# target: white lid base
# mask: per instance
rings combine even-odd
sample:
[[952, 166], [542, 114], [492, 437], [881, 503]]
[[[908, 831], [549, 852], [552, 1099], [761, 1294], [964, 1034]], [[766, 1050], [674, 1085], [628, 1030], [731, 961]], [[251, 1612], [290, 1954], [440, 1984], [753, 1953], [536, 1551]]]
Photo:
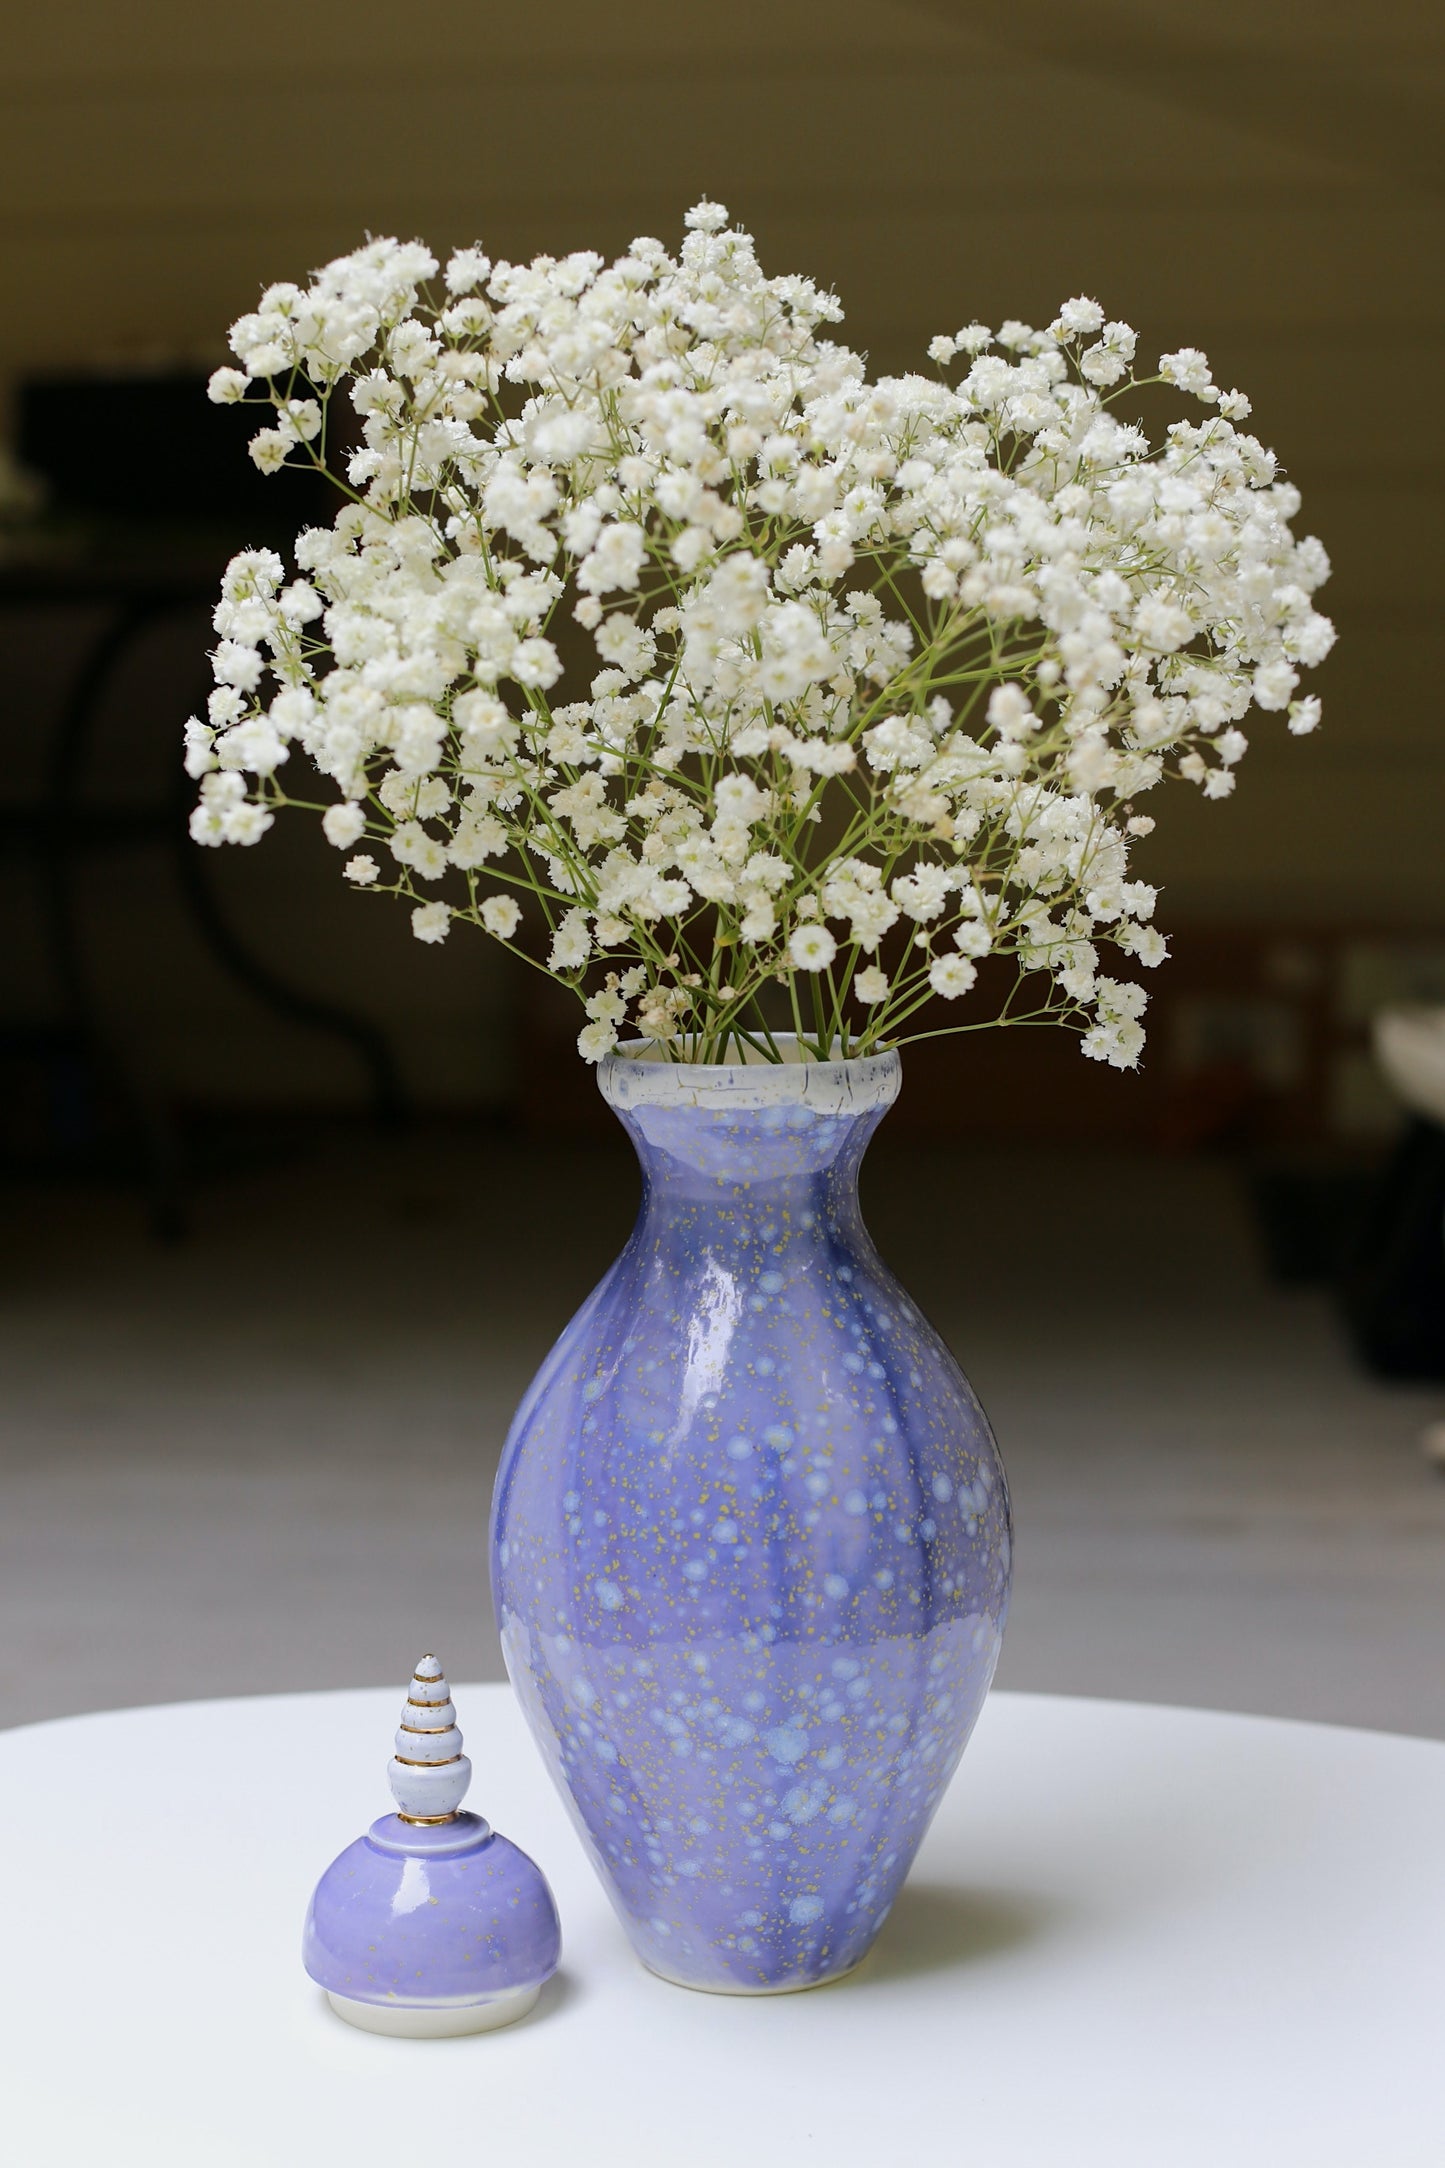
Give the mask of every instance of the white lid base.
[[326, 1992], [326, 1998], [337, 2015], [353, 2026], [378, 2034], [407, 2038], [442, 2038], [478, 2033], [503, 2027], [528, 2015], [538, 2000], [540, 1984], [501, 1993], [484, 2002], [463, 2004], [409, 2005], [402, 2003], [372, 2004]]

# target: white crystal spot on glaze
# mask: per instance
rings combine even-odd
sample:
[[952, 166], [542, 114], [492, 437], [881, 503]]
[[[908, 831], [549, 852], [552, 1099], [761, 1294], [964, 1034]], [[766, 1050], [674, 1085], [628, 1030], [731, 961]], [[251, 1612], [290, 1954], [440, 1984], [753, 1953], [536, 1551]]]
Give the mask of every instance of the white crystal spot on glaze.
[[796, 1925], [806, 1925], [811, 1924], [821, 1917], [824, 1908], [821, 1897], [809, 1895], [796, 1898], [790, 1903], [788, 1915], [791, 1922]]
[[808, 1743], [808, 1734], [800, 1728], [786, 1725], [774, 1729], [766, 1734], [764, 1743], [773, 1759], [787, 1766], [795, 1764], [806, 1754]]
[[593, 1592], [599, 1605], [606, 1611], [615, 1612], [622, 1608], [625, 1600], [622, 1590], [613, 1582], [605, 1580], [599, 1580], [593, 1583]]

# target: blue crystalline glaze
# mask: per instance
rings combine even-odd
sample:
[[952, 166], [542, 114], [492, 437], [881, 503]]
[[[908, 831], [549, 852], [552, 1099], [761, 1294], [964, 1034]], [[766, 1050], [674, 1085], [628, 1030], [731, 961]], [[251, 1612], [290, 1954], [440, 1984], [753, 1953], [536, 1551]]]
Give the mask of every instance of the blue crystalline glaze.
[[864, 1148], [899, 1086], [897, 1055], [848, 1062], [696, 1068], [616, 1056], [602, 1066], [600, 1085], [634, 1140], [645, 1178], [642, 1212], [627, 1248], [554, 1347], [518, 1412], [504, 1451], [493, 1516], [493, 1582], [506, 1661], [530, 1724], [641, 1958], [655, 1971], [688, 1986], [727, 1992], [772, 1992], [818, 1984], [855, 1966], [877, 1934], [962, 1752], [993, 1676], [1007, 1605], [1012, 1549], [1006, 1484], [988, 1421], [956, 1363], [878, 1257], [861, 1220], [856, 1185]]
[[556, 1969], [561, 1948], [556, 1909], [542, 1875], [528, 1856], [473, 1814], [464, 1813], [440, 1828], [412, 1827], [395, 1815], [383, 1817], [332, 1863], [313, 1894], [303, 1933], [303, 1964], [318, 1985], [353, 2002], [424, 2007], [485, 2001], [543, 1983]]

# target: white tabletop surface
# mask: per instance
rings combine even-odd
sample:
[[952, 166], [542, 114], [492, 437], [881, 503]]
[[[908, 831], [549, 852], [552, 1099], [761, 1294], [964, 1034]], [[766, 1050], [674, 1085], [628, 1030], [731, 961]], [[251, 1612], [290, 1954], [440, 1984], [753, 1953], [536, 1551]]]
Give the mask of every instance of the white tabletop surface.
[[1312, 1725], [1052, 1697], [995, 1694], [877, 1949], [852, 1979], [813, 1993], [764, 2000], [705, 1997], [658, 1982], [636, 1965], [502, 1687], [455, 1689], [475, 1776], [471, 1803], [540, 1859], [564, 1921], [564, 1966], [531, 2019], [504, 2032], [439, 2043], [378, 2039], [339, 2022], [301, 1971], [298, 1938], [310, 1888], [331, 1857], [388, 1806], [383, 1773], [401, 1688], [372, 1691], [243, 1699], [101, 1714], [0, 1734], [0, 2124], [6, 2168], [394, 2168], [404, 2162], [510, 2168], [772, 2168], [773, 2163], [926, 2168], [1440, 2168], [1445, 2159], [1445, 1744]]

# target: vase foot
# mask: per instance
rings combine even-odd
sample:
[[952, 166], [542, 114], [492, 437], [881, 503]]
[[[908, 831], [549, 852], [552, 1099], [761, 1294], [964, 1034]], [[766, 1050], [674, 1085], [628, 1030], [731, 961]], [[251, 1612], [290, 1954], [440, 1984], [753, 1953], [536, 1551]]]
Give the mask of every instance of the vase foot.
[[851, 1977], [866, 1959], [866, 1952], [847, 1968], [817, 1980], [806, 1980], [772, 1986], [762, 1984], [754, 1986], [738, 1983], [707, 1984], [683, 1979], [666, 1971], [646, 1959], [641, 1960], [645, 1969], [664, 1982], [694, 1993], [745, 1998], [755, 1998], [793, 1995], [827, 1988]]

